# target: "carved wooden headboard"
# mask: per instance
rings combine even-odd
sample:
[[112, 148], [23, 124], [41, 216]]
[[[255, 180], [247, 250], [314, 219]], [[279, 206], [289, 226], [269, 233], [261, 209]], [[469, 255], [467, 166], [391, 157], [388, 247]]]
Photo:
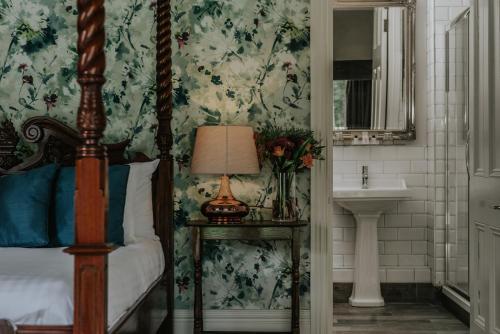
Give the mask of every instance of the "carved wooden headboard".
[[19, 142], [19, 137], [13, 125], [9, 120], [4, 120], [0, 125], [0, 175], [3, 170], [9, 169], [19, 164], [20, 162], [16, 155], [16, 149]]
[[[36, 152], [24, 161], [20, 161], [16, 153], [20, 139], [11, 121], [7, 120], [0, 124], [0, 176], [18, 173], [52, 163], [56, 163], [65, 166], [75, 165], [76, 149], [81, 142], [78, 132], [55, 119], [47, 117], [34, 117], [27, 120], [22, 126], [21, 132], [25, 143], [36, 144]], [[127, 158], [126, 149], [130, 142], [128, 139], [119, 143], [105, 145], [109, 165], [151, 161], [144, 153], [135, 153]], [[164, 224], [171, 224], [172, 222], [159, 215], [155, 209], [155, 229], [163, 244], [166, 255], [170, 255], [170, 245], [169, 241], [171, 230], [165, 228]], [[157, 194], [161, 188], [172, 186], [168, 184], [161, 185], [158, 171], [153, 177], [153, 202], [155, 208], [163, 206], [161, 199]]]
[[[74, 165], [76, 152], [76, 147], [81, 144], [81, 140], [77, 131], [52, 118], [46, 117], [35, 117], [27, 120], [23, 125], [21, 130], [23, 138], [27, 143], [35, 144], [37, 148], [33, 156], [29, 157], [22, 163], [16, 155], [16, 150], [20, 140], [19, 136], [14, 128], [13, 123], [7, 120], [0, 124], [0, 174], [9, 174], [34, 168], [51, 163], [57, 163], [63, 165]], [[130, 160], [125, 158], [125, 150], [129, 143], [127, 140], [119, 143], [106, 145], [108, 156], [109, 164], [119, 164], [147, 160], [143, 154], [138, 154], [135, 158]]]

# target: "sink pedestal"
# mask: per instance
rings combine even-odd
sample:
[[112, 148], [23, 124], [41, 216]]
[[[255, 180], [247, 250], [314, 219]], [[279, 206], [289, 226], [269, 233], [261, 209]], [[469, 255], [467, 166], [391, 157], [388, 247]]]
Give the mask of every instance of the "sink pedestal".
[[371, 181], [371, 189], [361, 189], [360, 185], [350, 184], [348, 180], [343, 180], [344, 184], [334, 184], [333, 198], [342, 207], [352, 212], [357, 223], [355, 254], [354, 283], [352, 295], [349, 300], [352, 306], [361, 307], [379, 307], [384, 305], [384, 301], [381, 295], [379, 272], [378, 231], [378, 221], [382, 213], [393, 207], [395, 201], [409, 198], [410, 193], [404, 180], [384, 179]]
[[379, 272], [379, 256], [378, 247], [377, 224], [381, 214], [354, 214], [357, 223], [355, 253], [355, 259], [354, 280], [353, 291], [349, 301], [352, 306], [359, 307], [379, 307], [384, 305], [384, 301], [381, 295]]

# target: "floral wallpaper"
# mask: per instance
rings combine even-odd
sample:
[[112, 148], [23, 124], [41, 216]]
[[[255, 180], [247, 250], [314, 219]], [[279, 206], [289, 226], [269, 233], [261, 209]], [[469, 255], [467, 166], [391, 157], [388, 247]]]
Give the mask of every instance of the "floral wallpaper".
[[[0, 50], [0, 112], [3, 116], [12, 120], [16, 126], [20, 126], [28, 118], [39, 115], [48, 115], [74, 126], [79, 102], [79, 86], [76, 81], [76, 25], [77, 13], [75, 0], [0, 0], [0, 42], [2, 46]], [[106, 28], [109, 37], [106, 46], [107, 58], [107, 83], [103, 91], [108, 124], [106, 140], [112, 142], [129, 138], [133, 138], [132, 149], [152, 153], [152, 145], [155, 128], [154, 111], [155, 105], [155, 40], [151, 32], [155, 30], [153, 7], [150, 7], [150, 1], [136, 0], [108, 0]]]
[[[185, 226], [187, 219], [200, 218], [199, 205], [217, 192], [218, 179], [214, 177], [189, 175], [189, 166], [196, 127], [205, 124], [249, 124], [257, 130], [268, 123], [285, 126], [292, 125], [308, 128], [310, 116], [309, 0], [172, 0], [173, 35], [174, 109], [173, 122], [175, 171], [175, 222], [176, 308], [191, 308], [193, 299], [193, 271], [189, 231]], [[0, 48], [0, 118], [11, 118], [17, 126], [33, 115], [49, 115], [74, 126], [79, 97], [79, 88], [76, 82], [76, 12], [73, 0], [0, 0], [0, 45], [9, 47]], [[106, 141], [111, 142], [132, 137], [131, 150], [154, 154], [154, 135], [157, 127], [154, 114], [155, 80], [154, 0], [107, 0], [107, 82], [104, 88], [104, 99], [108, 122]], [[209, 242], [205, 245], [204, 264], [204, 307], [215, 309], [280, 309], [290, 307], [291, 283], [290, 245], [283, 242]], [[234, 194], [254, 207], [251, 214], [254, 219], [270, 218], [270, 202], [273, 196], [273, 182], [269, 168], [265, 165], [260, 175], [240, 177], [235, 175], [231, 180]], [[301, 278], [302, 308], [309, 308], [309, 232], [304, 230], [301, 254]], [[309, 219], [309, 173], [298, 176], [299, 203], [302, 219]]]

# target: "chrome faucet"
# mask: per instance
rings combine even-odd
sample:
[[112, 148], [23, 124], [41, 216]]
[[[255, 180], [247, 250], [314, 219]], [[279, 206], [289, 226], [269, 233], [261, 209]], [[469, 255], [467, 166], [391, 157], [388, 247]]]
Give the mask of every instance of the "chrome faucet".
[[362, 189], [368, 189], [368, 166], [364, 165], [363, 167], [362, 165]]

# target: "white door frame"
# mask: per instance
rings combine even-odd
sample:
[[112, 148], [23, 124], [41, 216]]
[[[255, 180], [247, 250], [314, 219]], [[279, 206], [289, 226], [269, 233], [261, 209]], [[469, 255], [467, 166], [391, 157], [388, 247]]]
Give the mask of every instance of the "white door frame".
[[483, 0], [474, 0], [472, 10], [473, 34], [475, 43], [472, 54], [474, 58], [473, 65], [473, 88], [471, 92], [472, 109], [471, 120], [471, 149], [470, 218], [470, 257], [471, 269], [470, 273], [471, 291], [471, 334], [500, 334], [500, 301], [498, 297], [500, 288], [500, 262], [498, 257], [500, 246], [500, 226], [499, 222], [500, 212], [496, 210], [500, 202], [500, 139], [498, 135], [500, 110], [500, 80], [498, 76], [500, 72], [500, 19], [498, 15], [500, 11], [500, 5], [499, 1]]
[[332, 276], [333, 258], [331, 221], [333, 217], [331, 198], [333, 183], [333, 159], [332, 155], [333, 143], [332, 133], [333, 127], [333, 103], [330, 99], [329, 90], [333, 90], [333, 64], [330, 60], [332, 52], [332, 35], [333, 31], [332, 18], [333, 12], [330, 7], [329, 0], [311, 0], [311, 128], [326, 147], [323, 161], [318, 161], [312, 171], [311, 190], [311, 333], [318, 334], [331, 334], [333, 330], [333, 281]]

